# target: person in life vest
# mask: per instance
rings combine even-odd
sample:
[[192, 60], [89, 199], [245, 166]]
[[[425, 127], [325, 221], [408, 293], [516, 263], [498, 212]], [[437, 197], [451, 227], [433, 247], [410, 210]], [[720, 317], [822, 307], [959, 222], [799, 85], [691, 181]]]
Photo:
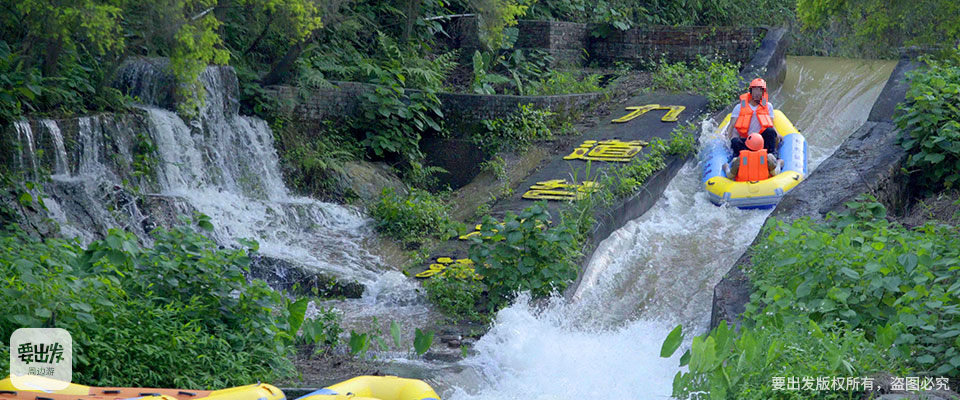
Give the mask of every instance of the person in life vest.
[[769, 102], [765, 81], [761, 78], [757, 78], [750, 83], [748, 92], [740, 96], [740, 102], [732, 109], [731, 121], [728, 125], [727, 134], [731, 139], [731, 147], [734, 155], [738, 155], [742, 150], [746, 150], [745, 140], [750, 132], [760, 132], [764, 139], [765, 147], [770, 154], [777, 154], [780, 138], [773, 126], [774, 116], [774, 106]]
[[741, 182], [750, 181], [760, 181], [779, 174], [783, 161], [767, 151], [764, 145], [765, 141], [761, 134], [757, 133], [750, 133], [745, 141], [745, 145], [748, 149], [742, 150], [732, 163], [723, 165], [723, 169], [726, 175], [729, 179]]

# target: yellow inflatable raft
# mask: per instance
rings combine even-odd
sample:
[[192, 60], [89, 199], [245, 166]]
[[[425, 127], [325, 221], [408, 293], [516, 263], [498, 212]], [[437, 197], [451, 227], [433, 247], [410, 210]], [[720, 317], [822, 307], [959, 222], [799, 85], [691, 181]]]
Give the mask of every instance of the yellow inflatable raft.
[[705, 158], [703, 162], [704, 168], [702, 181], [710, 199], [716, 205], [725, 204], [745, 209], [756, 208], [773, 208], [785, 194], [802, 181], [807, 174], [807, 145], [805, 139], [786, 116], [779, 110], [774, 110], [774, 127], [783, 140], [778, 150], [779, 158], [785, 162], [780, 173], [762, 181], [738, 182], [727, 178], [722, 171], [722, 165], [734, 158], [728, 144], [729, 140], [724, 133], [732, 118], [729, 113], [720, 125], [717, 137], [708, 142], [701, 153]]
[[296, 400], [425, 400], [439, 400], [440, 398], [432, 388], [423, 381], [392, 376], [359, 376], [346, 381], [335, 384], [308, 394]]
[[42, 390], [43, 387], [51, 387], [47, 378], [32, 376], [24, 377], [27, 385], [35, 387], [35, 389], [24, 389], [15, 387], [9, 377], [0, 381], [0, 400], [14, 399], [21, 400], [106, 400], [127, 399], [150, 400], [193, 400], [197, 399], [212, 400], [285, 400], [285, 396], [281, 390], [269, 384], [255, 384], [213, 391], [172, 389], [103, 387], [93, 387], [70, 383], [65, 389], [53, 391]]

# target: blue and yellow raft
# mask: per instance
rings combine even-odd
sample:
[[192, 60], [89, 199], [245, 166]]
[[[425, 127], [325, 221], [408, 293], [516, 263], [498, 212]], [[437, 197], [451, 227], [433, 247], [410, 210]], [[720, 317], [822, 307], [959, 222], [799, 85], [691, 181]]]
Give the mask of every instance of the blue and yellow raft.
[[743, 209], [762, 209], [774, 207], [783, 196], [803, 180], [807, 174], [808, 153], [806, 140], [787, 117], [779, 110], [774, 110], [774, 127], [782, 139], [778, 152], [784, 163], [780, 173], [762, 181], [740, 182], [729, 179], [723, 174], [722, 166], [734, 157], [728, 145], [729, 139], [723, 134], [731, 120], [732, 115], [728, 114], [718, 128], [719, 136], [709, 141], [702, 152], [704, 169], [702, 181], [710, 199], [716, 205], [725, 204]]
[[392, 376], [359, 376], [305, 395], [295, 400], [431, 400], [440, 400], [439, 395], [426, 383], [420, 380], [403, 378]]
[[[48, 378], [36, 376], [27, 376], [17, 380], [20, 385], [26, 385], [27, 389], [15, 386], [10, 377], [0, 380], [0, 400], [168, 400], [285, 400], [285, 396], [281, 390], [274, 386], [261, 383], [218, 390], [195, 390], [171, 389], [115, 387], [94, 387], [70, 383], [58, 382]], [[57, 390], [47, 390], [43, 388], [62, 387]]]

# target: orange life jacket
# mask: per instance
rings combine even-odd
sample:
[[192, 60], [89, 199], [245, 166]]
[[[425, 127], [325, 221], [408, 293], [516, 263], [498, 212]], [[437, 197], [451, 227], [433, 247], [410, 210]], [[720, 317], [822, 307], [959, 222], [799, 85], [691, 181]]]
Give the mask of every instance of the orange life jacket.
[[739, 157], [739, 168], [736, 180], [741, 182], [748, 181], [760, 181], [769, 178], [769, 173], [767, 159], [767, 152], [765, 148], [758, 151], [742, 150]]
[[750, 93], [746, 93], [740, 96], [741, 104], [740, 112], [734, 126], [742, 138], [748, 137], [748, 132], [753, 115], [756, 114], [761, 126], [761, 131], [767, 128], [773, 127], [772, 117], [769, 113], [767, 105], [768, 96], [765, 92], [760, 103], [755, 111], [751, 109], [749, 105], [750, 97]]

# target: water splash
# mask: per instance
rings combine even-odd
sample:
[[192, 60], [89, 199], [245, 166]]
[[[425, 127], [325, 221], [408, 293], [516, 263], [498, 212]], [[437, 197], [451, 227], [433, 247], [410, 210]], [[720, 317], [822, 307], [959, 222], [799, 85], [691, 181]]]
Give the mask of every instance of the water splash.
[[[555, 298], [543, 307], [532, 307], [523, 299], [498, 313], [494, 327], [476, 344], [477, 355], [462, 362], [463, 372], [439, 371], [434, 380], [447, 399], [574, 399], [600, 397], [614, 399], [669, 398], [672, 378], [679, 370], [677, 361], [659, 358], [659, 348], [672, 327], [683, 323], [688, 338], [707, 331], [713, 287], [752, 241], [770, 211], [743, 210], [712, 206], [701, 187], [699, 162], [692, 160], [683, 166], [656, 204], [644, 215], [628, 223], [600, 244], [572, 304]], [[894, 62], [831, 59], [824, 63], [818, 58], [790, 58], [785, 88], [770, 98], [782, 101], [778, 105], [809, 140], [812, 170], [836, 149], [843, 140], [866, 120], [868, 113], [893, 68]], [[701, 144], [715, 134], [715, 123], [707, 120], [701, 127]]]

